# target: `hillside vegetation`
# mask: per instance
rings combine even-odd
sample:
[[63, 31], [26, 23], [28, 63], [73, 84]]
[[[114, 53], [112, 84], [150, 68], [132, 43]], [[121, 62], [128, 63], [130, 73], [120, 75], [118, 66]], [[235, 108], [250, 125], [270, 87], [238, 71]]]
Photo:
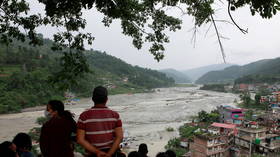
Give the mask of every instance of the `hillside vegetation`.
[[[220, 71], [212, 71], [207, 73], [201, 77], [195, 82], [199, 84], [220, 83], [231, 83], [238, 79], [237, 81], [240, 82], [252, 82], [250, 81], [257, 82], [264, 82], [268, 79], [269, 80], [276, 80], [279, 78], [280, 72], [280, 58], [277, 58], [273, 59], [268, 59], [262, 60], [255, 62], [242, 66], [232, 66]], [[237, 78], [242, 78], [243, 76], [243, 79], [239, 79]]]
[[[60, 52], [55, 52], [50, 49], [52, 40], [44, 40], [45, 44], [41, 47], [32, 47], [25, 43], [14, 42], [12, 45], [0, 45], [0, 113], [19, 112], [23, 108], [30, 107], [47, 103], [51, 99], [56, 99], [63, 100], [65, 91], [69, 91], [74, 93], [78, 96], [86, 97], [90, 96], [93, 88], [98, 85], [102, 85], [108, 87], [110, 94], [142, 92], [151, 88], [166, 87], [174, 84], [174, 80], [168, 77], [164, 74], [154, 70], [142, 68], [137, 66], [133, 66], [115, 57], [109, 55], [104, 52], [93, 51], [93, 50], [84, 52], [88, 62], [90, 70], [90, 72], [81, 77], [77, 78], [76, 82], [53, 82], [59, 75], [56, 73], [62, 68], [58, 58], [62, 56]], [[71, 84], [67, 89], [61, 87], [65, 84]]]

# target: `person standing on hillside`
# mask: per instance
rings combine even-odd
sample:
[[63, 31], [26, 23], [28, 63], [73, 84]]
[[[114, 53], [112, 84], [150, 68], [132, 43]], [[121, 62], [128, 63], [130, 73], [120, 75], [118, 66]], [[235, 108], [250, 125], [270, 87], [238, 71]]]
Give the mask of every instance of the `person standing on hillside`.
[[105, 106], [108, 100], [108, 93], [107, 89], [101, 86], [99, 86], [94, 89], [92, 97], [93, 103], [94, 101], [94, 106], [90, 109], [86, 111], [81, 114], [78, 120], [77, 127], [77, 142], [85, 148], [89, 155], [89, 157], [114, 157], [116, 153], [123, 138], [122, 122], [118, 113]]

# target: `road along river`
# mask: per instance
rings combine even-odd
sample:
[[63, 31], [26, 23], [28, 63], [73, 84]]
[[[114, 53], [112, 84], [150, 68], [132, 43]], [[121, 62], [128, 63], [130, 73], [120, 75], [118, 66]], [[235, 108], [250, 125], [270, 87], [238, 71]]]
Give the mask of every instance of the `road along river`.
[[[130, 94], [123, 94], [110, 96], [109, 99], [108, 106], [112, 109], [119, 112], [123, 122], [123, 126], [126, 132], [126, 136], [132, 137], [133, 139], [130, 144], [130, 150], [137, 150], [138, 145], [141, 143], [147, 143], [149, 150], [148, 156], [155, 156], [157, 152], [164, 151], [164, 147], [169, 139], [179, 135], [177, 131], [171, 132], [166, 131], [167, 127], [177, 128], [184, 123], [188, 122], [196, 113], [202, 110], [210, 111], [220, 105], [234, 105], [233, 100], [238, 99], [238, 95], [232, 94], [198, 90], [198, 87], [173, 87], [171, 88], [165, 88], [155, 89], [153, 93]], [[6, 140], [10, 140], [19, 132], [27, 132], [32, 128], [36, 126], [35, 122], [38, 117], [43, 116], [43, 106], [40, 111], [30, 111], [21, 113], [13, 114], [0, 115], [0, 142]], [[78, 118], [79, 114], [93, 105], [91, 98], [80, 100], [77, 105], [66, 106], [67, 109], [76, 114], [76, 119]]]

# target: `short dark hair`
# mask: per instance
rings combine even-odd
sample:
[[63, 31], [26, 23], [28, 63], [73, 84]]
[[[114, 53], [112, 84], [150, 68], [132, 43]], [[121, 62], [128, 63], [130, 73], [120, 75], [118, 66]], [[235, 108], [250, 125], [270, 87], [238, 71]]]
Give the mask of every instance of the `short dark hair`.
[[169, 156], [167, 157], [176, 157], [176, 153], [175, 152], [171, 150], [167, 150], [165, 153]]
[[145, 143], [141, 143], [139, 146], [138, 151], [140, 153], [147, 154], [148, 152], [148, 148], [146, 144]]
[[14, 138], [12, 142], [13, 142], [17, 147], [18, 148], [26, 149], [30, 151], [32, 147], [32, 143], [31, 138], [28, 134], [24, 133], [18, 133]]
[[164, 152], [161, 152], [157, 153], [156, 157], [168, 157], [168, 155]]
[[102, 86], [96, 86], [98, 87], [94, 88], [92, 96], [92, 99], [95, 104], [101, 104], [106, 103], [106, 102], [108, 98], [108, 92], [106, 88]]

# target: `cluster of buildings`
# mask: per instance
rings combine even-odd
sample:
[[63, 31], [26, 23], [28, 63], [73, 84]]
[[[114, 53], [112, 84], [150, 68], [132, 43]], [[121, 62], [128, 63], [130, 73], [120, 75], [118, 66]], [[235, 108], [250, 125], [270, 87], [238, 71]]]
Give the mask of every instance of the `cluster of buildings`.
[[[280, 156], [280, 112], [274, 114], [272, 111], [266, 112], [262, 115], [256, 116], [254, 121], [249, 121], [245, 119], [244, 109], [235, 108], [228, 106], [219, 106], [218, 110], [220, 114], [220, 123], [213, 123], [206, 128], [199, 130], [199, 134], [197, 132], [193, 138], [188, 140], [188, 145], [189, 153], [184, 156], [197, 157], [231, 157], [250, 156], [255, 153], [260, 154], [264, 156]], [[193, 122], [192, 125], [196, 125]], [[198, 122], [197, 125], [201, 125]]]
[[253, 154], [259, 154], [263, 156], [280, 157], [280, 85], [278, 84], [271, 85], [265, 84], [235, 84], [234, 86], [230, 85], [226, 86], [228, 91], [234, 90], [241, 92], [250, 92], [255, 93], [261, 89], [265, 89], [272, 94], [265, 96], [261, 96], [260, 103], [264, 105], [268, 105], [267, 107], [270, 111], [264, 111], [259, 115], [250, 115], [251, 118], [245, 117], [245, 109], [230, 107], [232, 106], [219, 106], [217, 109], [219, 113], [219, 123], [213, 123], [207, 127], [201, 127], [201, 123], [190, 123], [185, 125], [200, 126], [199, 133], [195, 133], [194, 137], [188, 140], [184, 139], [184, 145], [190, 151], [184, 156], [195, 157], [235, 157], [250, 156]]
[[232, 87], [234, 90], [242, 92], [246, 91], [255, 92], [261, 89], [266, 89], [271, 92], [273, 92], [280, 91], [280, 84], [275, 84], [271, 85], [266, 83], [262, 83], [250, 84], [240, 83], [242, 84], [236, 84], [233, 86]]
[[269, 95], [265, 96], [261, 96], [261, 100], [259, 101], [263, 104], [267, 104], [270, 107], [273, 112], [277, 112], [277, 110], [280, 110], [280, 91], [275, 91], [273, 92]]

